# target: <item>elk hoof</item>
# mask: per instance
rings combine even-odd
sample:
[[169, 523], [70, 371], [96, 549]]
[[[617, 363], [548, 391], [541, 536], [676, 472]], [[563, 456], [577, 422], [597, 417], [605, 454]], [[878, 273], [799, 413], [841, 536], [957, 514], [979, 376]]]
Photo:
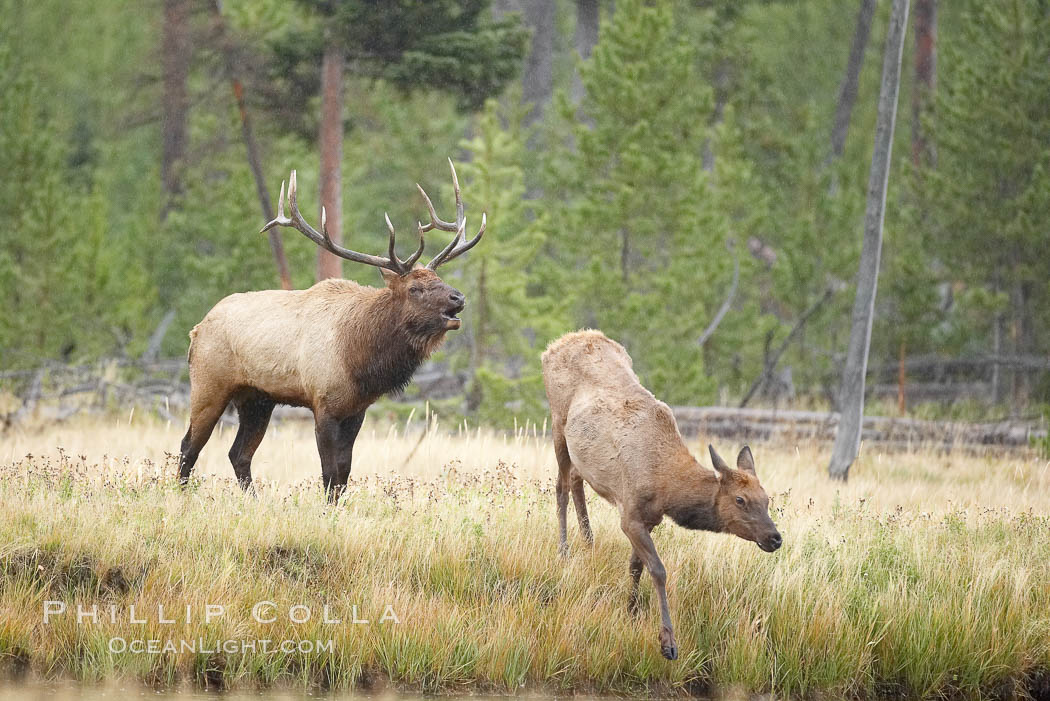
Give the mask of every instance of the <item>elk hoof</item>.
[[661, 651], [663, 656], [667, 659], [672, 661], [678, 659], [678, 647], [671, 630], [663, 629], [660, 634]]

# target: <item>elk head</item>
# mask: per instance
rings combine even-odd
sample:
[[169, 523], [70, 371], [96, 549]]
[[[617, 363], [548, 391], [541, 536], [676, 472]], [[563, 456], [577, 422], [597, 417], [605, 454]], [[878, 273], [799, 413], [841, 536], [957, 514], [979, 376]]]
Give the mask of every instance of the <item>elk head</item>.
[[[296, 171], [290, 173], [287, 200], [291, 216], [284, 216], [285, 185], [282, 181], [277, 217], [263, 227], [262, 233], [276, 226], [288, 226], [296, 229], [319, 246], [339, 257], [379, 268], [387, 287], [401, 311], [406, 327], [423, 337], [440, 335], [446, 331], [460, 328], [461, 322], [458, 315], [465, 306], [465, 297], [461, 292], [442, 281], [435, 271], [438, 266], [455, 258], [474, 247], [485, 233], [487, 218], [483, 212], [479, 233], [467, 242], [465, 235], [466, 221], [459, 182], [453, 163], [449, 158], [456, 203], [456, 220], [451, 222], [439, 218], [431, 201], [421, 186], [416, 184], [429, 212], [430, 223], [417, 222], [419, 244], [414, 253], [403, 261], [395, 254], [395, 231], [388, 214], [385, 219], [389, 234], [388, 256], [384, 257], [360, 253], [340, 246], [331, 240], [326, 227], [326, 209], [322, 207], [320, 232], [310, 226], [302, 216], [297, 206]], [[435, 229], [455, 233], [453, 239], [425, 267], [416, 264], [424, 249], [424, 233]]]
[[748, 446], [744, 446], [737, 458], [737, 469], [731, 468], [709, 444], [709, 449], [713, 465], [719, 476], [719, 486], [715, 507], [722, 525], [722, 530], [755, 543], [765, 552], [773, 552], [781, 546], [782, 538], [769, 515], [769, 498], [759, 482], [756, 474], [753, 456]]

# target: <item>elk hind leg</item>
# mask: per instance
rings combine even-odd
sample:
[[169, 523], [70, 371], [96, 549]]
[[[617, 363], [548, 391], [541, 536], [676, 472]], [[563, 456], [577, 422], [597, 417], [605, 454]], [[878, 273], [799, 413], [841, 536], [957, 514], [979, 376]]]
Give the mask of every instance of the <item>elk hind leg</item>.
[[229, 452], [229, 458], [241, 488], [247, 491], [252, 487], [251, 465], [252, 459], [264, 436], [275, 404], [266, 396], [253, 396], [236, 402], [240, 425], [234, 442]]
[[559, 530], [559, 551], [562, 556], [568, 555], [567, 532], [567, 510], [571, 480], [572, 465], [564, 435], [564, 429], [555, 423], [552, 430], [554, 442], [555, 453], [558, 464], [559, 472], [556, 482], [556, 496]]
[[181, 446], [180, 454], [179, 483], [183, 485], [187, 483], [201, 451], [209, 439], [228, 402], [228, 397], [224, 396], [220, 399], [203, 399], [191, 396], [191, 405], [190, 424]]
[[592, 546], [594, 541], [592, 531], [589, 523], [589, 519], [586, 502], [583, 477], [576, 469], [572, 469], [570, 475], [572, 496], [577, 517], [581, 533], [588, 545]]

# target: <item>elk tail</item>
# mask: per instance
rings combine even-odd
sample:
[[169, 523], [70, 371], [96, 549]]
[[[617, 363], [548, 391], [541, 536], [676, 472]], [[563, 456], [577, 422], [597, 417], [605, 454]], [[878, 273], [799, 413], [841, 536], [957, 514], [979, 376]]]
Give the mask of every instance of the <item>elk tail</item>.
[[192, 358], [195, 338], [198, 332], [200, 324], [198, 324], [193, 327], [189, 333], [190, 342], [187, 354], [187, 359], [188, 363], [192, 363]]

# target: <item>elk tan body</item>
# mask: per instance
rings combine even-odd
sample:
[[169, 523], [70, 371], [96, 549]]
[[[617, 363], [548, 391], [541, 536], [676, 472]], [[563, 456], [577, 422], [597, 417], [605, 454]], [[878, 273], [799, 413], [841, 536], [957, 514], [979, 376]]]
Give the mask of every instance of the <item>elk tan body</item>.
[[[394, 387], [383, 387], [369, 381], [382, 363], [391, 366], [402, 360], [408, 373], [440, 345], [445, 336], [443, 327], [415, 342], [409, 337], [397, 338], [397, 330], [406, 325], [403, 296], [389, 290], [363, 286], [349, 280], [329, 279], [301, 291], [271, 290], [233, 294], [220, 301], [192, 331], [189, 354], [191, 385], [202, 388], [200, 395], [217, 404], [226, 393], [228, 402], [239, 389], [260, 390], [279, 403], [355, 415], [385, 392], [403, 385], [401, 374], [394, 372], [388, 383]], [[208, 362], [195, 362], [195, 358], [207, 357]]]
[[618, 509], [622, 529], [633, 547], [629, 570], [633, 582], [629, 608], [637, 611], [638, 585], [643, 566], [650, 571], [660, 600], [662, 623], [660, 638], [663, 655], [674, 660], [678, 654], [666, 597], [666, 573], [649, 533], [666, 515], [685, 528], [731, 533], [757, 543], [764, 551], [779, 549], [782, 540], [768, 514], [768, 499], [755, 474], [753, 458], [747, 446], [739, 453], [737, 470], [732, 469], [710, 448], [717, 474], [701, 466], [686, 448], [669, 407], [641, 385], [632, 368], [632, 360], [624, 348], [598, 331], [587, 330], [565, 335], [550, 344], [542, 358], [544, 380], [552, 417], [552, 431], [559, 470], [556, 491], [562, 554], [567, 552], [567, 502], [571, 492], [582, 534], [589, 543], [593, 540], [587, 513], [583, 482]]
[[[251, 460], [265, 433], [274, 406], [279, 403], [309, 407], [313, 412], [324, 485], [330, 499], [337, 499], [349, 477], [353, 446], [368, 406], [385, 393], [403, 389], [419, 365], [441, 344], [447, 331], [460, 328], [459, 312], [464, 308], [464, 296], [436, 276], [436, 267], [471, 249], [482, 237], [487, 223], [484, 214], [478, 234], [468, 242], [465, 238], [465, 216], [458, 180], [450, 160], [457, 208], [455, 222], [439, 220], [426, 193], [419, 188], [430, 214], [430, 224], [418, 224], [419, 246], [406, 261], [396, 257], [393, 225], [386, 219], [390, 234], [387, 258], [358, 253], [335, 244], [328, 235], [323, 207], [320, 232], [305, 222], [297, 207], [295, 171], [291, 176], [288, 194], [291, 216], [284, 216], [284, 185], [281, 191], [278, 217], [263, 227], [291, 226], [334, 255], [380, 268], [386, 285], [376, 289], [345, 280], [329, 279], [302, 291], [272, 290], [234, 294], [222, 299], [191, 332], [189, 355], [191, 390], [190, 424], [181, 447], [179, 480], [185, 484], [215, 425], [229, 403], [236, 406], [241, 423], [229, 456], [240, 485], [247, 490], [252, 485]], [[415, 264], [424, 249], [424, 233], [433, 229], [455, 232], [454, 238], [424, 267]]]

